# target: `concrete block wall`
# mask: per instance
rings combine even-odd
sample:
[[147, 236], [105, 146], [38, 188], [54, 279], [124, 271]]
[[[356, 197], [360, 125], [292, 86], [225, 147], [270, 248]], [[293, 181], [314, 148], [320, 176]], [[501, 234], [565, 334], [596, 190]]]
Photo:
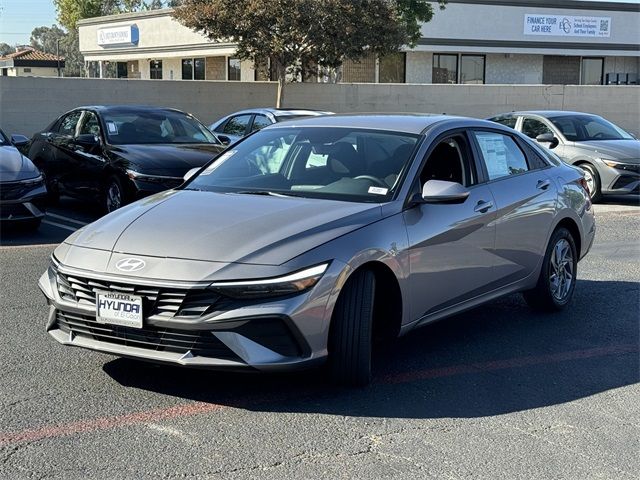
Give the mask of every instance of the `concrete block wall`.
[[[636, 135], [640, 135], [640, 86], [495, 85], [338, 84], [295, 83], [287, 85], [285, 91], [285, 105], [341, 112], [409, 112], [457, 114], [481, 118], [514, 110], [541, 109], [576, 110], [600, 114]], [[174, 81], [96, 79], [0, 77], [0, 125], [6, 133], [19, 133], [30, 135], [42, 129], [62, 113], [80, 105], [99, 104], [145, 104], [174, 107], [193, 114], [206, 124], [234, 111], [246, 108], [273, 105], [276, 97], [276, 83], [270, 82]]]

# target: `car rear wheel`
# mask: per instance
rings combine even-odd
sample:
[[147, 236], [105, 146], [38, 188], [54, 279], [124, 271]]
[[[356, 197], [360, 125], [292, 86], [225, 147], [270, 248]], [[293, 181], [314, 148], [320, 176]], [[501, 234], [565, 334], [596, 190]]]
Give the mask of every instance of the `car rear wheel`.
[[583, 170], [585, 178], [589, 191], [592, 202], [596, 202], [600, 201], [602, 197], [601, 190], [601, 182], [600, 177], [596, 169], [592, 165], [588, 164], [582, 164], [578, 166]]
[[553, 234], [547, 248], [536, 287], [523, 293], [526, 302], [535, 310], [548, 311], [560, 311], [570, 302], [574, 292], [577, 275], [577, 252], [574, 239], [570, 232], [564, 228], [559, 228]]
[[104, 186], [102, 202], [103, 210], [107, 213], [113, 212], [121, 207], [125, 204], [124, 190], [121, 181], [115, 176], [111, 176], [106, 182]]
[[329, 367], [331, 379], [337, 383], [348, 386], [366, 386], [371, 380], [372, 328], [373, 318], [373, 307], [375, 288], [375, 277], [372, 271], [364, 270], [354, 274], [347, 282], [336, 304], [332, 321], [329, 342]]

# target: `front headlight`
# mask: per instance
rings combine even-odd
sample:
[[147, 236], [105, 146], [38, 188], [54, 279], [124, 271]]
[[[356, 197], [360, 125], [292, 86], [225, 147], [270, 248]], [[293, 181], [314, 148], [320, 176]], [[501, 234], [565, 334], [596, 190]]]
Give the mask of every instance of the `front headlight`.
[[628, 163], [622, 162], [615, 160], [601, 158], [600, 160], [606, 165], [613, 168], [620, 170], [625, 170], [629, 171], [640, 172], [640, 163]]
[[127, 170], [127, 176], [132, 180], [136, 180], [144, 182], [164, 184], [167, 183], [182, 183], [184, 178], [180, 177], [164, 176], [156, 175], [151, 175], [145, 174], [132, 170]]
[[35, 186], [43, 183], [45, 181], [44, 180], [41, 174], [36, 177], [27, 179], [20, 181], [21, 184], [27, 186]]
[[285, 276], [266, 279], [255, 280], [214, 282], [209, 286], [223, 295], [234, 298], [257, 298], [288, 295], [302, 292], [314, 286], [319, 280], [327, 269], [329, 264], [325, 263], [289, 274]]

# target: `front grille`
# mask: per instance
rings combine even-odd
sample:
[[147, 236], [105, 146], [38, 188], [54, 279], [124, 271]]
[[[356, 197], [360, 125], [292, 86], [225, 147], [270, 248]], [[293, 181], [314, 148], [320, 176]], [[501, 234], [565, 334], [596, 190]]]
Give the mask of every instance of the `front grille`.
[[614, 189], [620, 189], [624, 188], [633, 183], [639, 180], [640, 180], [640, 177], [635, 176], [623, 175], [622, 174], [617, 180], [612, 187]]
[[33, 218], [33, 214], [21, 203], [15, 204], [7, 204], [0, 206], [0, 218], [4, 220], [13, 220], [26, 219]]
[[143, 300], [143, 310], [145, 317], [154, 317], [166, 319], [177, 318], [196, 319], [205, 315], [224, 309], [226, 305], [230, 304], [231, 300], [215, 292], [205, 289], [188, 289], [164, 288], [125, 284], [65, 274], [58, 272], [57, 277], [58, 291], [62, 299], [86, 306], [96, 306], [96, 292], [118, 292], [141, 296]]
[[0, 184], [0, 200], [14, 200], [19, 199], [25, 196], [28, 192], [32, 190], [40, 184], [42, 184], [42, 180], [39, 179], [34, 181], [9, 182]]
[[64, 332], [106, 343], [148, 349], [148, 350], [170, 352], [184, 354], [188, 352], [195, 356], [239, 361], [241, 360], [209, 331], [200, 331], [182, 330], [163, 328], [148, 325], [140, 329], [98, 323], [93, 316], [74, 314], [58, 311], [56, 318], [58, 328]]

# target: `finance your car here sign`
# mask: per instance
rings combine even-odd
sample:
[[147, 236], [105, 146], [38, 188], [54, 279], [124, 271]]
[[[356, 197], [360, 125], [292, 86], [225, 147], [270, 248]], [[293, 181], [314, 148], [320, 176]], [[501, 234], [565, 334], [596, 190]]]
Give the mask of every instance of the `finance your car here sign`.
[[137, 25], [128, 25], [124, 26], [102, 28], [97, 31], [97, 37], [98, 45], [102, 46], [125, 45], [137, 45], [139, 41], [139, 33]]
[[533, 35], [565, 36], [598, 37], [610, 37], [611, 29], [611, 17], [596, 17], [561, 15], [531, 14], [525, 14], [524, 21], [524, 35]]

